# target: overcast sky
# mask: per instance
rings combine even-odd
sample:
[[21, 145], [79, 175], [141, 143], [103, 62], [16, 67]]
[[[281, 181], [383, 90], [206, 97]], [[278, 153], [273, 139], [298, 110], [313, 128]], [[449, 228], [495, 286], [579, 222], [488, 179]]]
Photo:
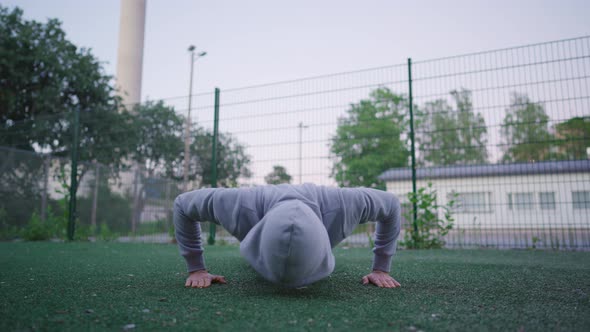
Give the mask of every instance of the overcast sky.
[[[216, 86], [222, 89], [221, 131], [231, 133], [245, 146], [252, 160], [253, 183], [260, 184], [273, 165], [285, 165], [291, 175], [303, 174], [302, 180], [323, 184], [332, 184], [330, 177], [331, 164], [328, 148], [339, 117], [343, 116], [350, 103], [367, 97], [371, 90], [383, 83], [398, 93], [406, 93], [407, 68], [403, 66], [249, 89], [227, 89], [405, 63], [409, 56], [415, 61], [590, 35], [590, 1], [577, 0], [413, 1], [353, 1], [343, 0], [253, 1], [147, 0], [142, 99], [179, 98], [166, 100], [182, 115], [186, 113], [190, 65], [188, 46], [192, 44], [209, 55], [196, 62], [194, 93], [212, 92]], [[426, 101], [419, 96], [448, 94], [452, 89], [481, 87], [473, 97], [475, 109], [484, 113], [490, 136], [488, 147], [492, 162], [499, 158], [499, 125], [513, 89], [493, 89], [489, 87], [527, 83], [518, 88], [537, 101], [543, 101], [549, 115], [557, 122], [588, 111], [587, 91], [577, 91], [588, 84], [572, 77], [587, 77], [587, 55], [576, 61], [550, 61], [552, 67], [529, 66], [522, 70], [483, 73], [462, 81], [453, 76], [448, 80], [438, 80], [416, 83], [415, 102], [422, 104]], [[3, 0], [3, 6], [20, 6], [28, 19], [44, 21], [49, 17], [60, 19], [69, 39], [79, 46], [91, 48], [95, 56], [104, 62], [105, 71], [112, 76], [116, 73], [120, 0]], [[459, 59], [458, 66], [472, 65], [470, 61], [498, 61], [530, 57], [529, 61], [539, 61], [553, 55], [553, 49], [525, 51], [520, 58], [512, 53], [474, 59]], [[204, 95], [193, 99], [193, 121], [207, 127], [212, 127], [212, 95]], [[587, 50], [587, 41], [580, 44], [563, 44], [556, 49], [566, 56], [578, 56]], [[444, 62], [436, 70], [458, 71], [456, 64]], [[560, 79], [554, 84], [533, 84], [531, 80], [542, 82], [556, 78]], [[298, 166], [298, 152], [303, 151], [304, 166]], [[576, 102], [550, 102], [579, 96]], [[305, 130], [299, 128], [298, 123], [305, 123]], [[574, 89], [563, 88], [575, 83]]]
[[[192, 43], [209, 54], [197, 62], [194, 92], [210, 92], [217, 86], [224, 89], [400, 63], [405, 62], [408, 57], [419, 60], [586, 35], [590, 34], [590, 0], [558, 0], [431, 1], [355, 1], [341, 0], [255, 1], [147, 0], [147, 7], [142, 100], [184, 95], [188, 94], [189, 58], [187, 47]], [[120, 0], [3, 0], [2, 5], [11, 7], [18, 6], [24, 9], [26, 18], [44, 21], [48, 18], [60, 18], [69, 39], [79, 46], [88, 47], [104, 63], [106, 72], [112, 75], [116, 72]]]

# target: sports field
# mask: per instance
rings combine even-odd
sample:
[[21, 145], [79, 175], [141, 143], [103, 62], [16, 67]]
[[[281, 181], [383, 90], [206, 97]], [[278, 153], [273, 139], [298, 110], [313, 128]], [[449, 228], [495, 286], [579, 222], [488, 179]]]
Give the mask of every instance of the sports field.
[[371, 263], [370, 249], [335, 249], [336, 269], [331, 277], [303, 289], [283, 289], [261, 279], [241, 258], [237, 246], [207, 247], [206, 260], [212, 272], [224, 275], [229, 283], [205, 289], [187, 289], [183, 288], [185, 272], [184, 264], [174, 245], [102, 243], [0, 243], [0, 330], [161, 330], [169, 326], [179, 330], [359, 330], [433, 331], [440, 330], [555, 331], [590, 331], [590, 252], [572, 252], [473, 250], [399, 251], [395, 260], [393, 276], [403, 285], [400, 289], [383, 289], [359, 284], [361, 276], [367, 272]]

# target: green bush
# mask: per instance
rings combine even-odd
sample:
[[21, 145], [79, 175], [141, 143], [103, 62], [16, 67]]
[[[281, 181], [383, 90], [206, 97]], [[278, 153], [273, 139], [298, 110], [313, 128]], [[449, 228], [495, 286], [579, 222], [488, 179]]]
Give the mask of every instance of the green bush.
[[54, 210], [51, 205], [48, 206], [47, 215], [47, 223], [51, 224], [54, 230], [54, 236], [61, 239], [65, 240], [67, 237], [67, 227], [68, 223], [67, 210], [68, 201], [64, 198], [57, 202], [58, 207], [59, 211], [54, 212]]
[[78, 222], [76, 222], [74, 237], [75, 242], [76, 241], [89, 241], [92, 236], [96, 233], [96, 227], [87, 225], [81, 224]]
[[137, 225], [135, 235], [148, 235], [164, 233], [168, 233], [169, 229], [168, 223], [166, 219], [161, 219], [151, 222], [143, 222]]
[[8, 215], [5, 209], [4, 208], [0, 208], [0, 241], [12, 240], [19, 237], [19, 232], [17, 227], [12, 225], [9, 225], [7, 215]]
[[1, 241], [13, 240], [19, 237], [19, 233], [20, 233], [17, 227], [15, 226], [0, 225], [0, 241]]
[[116, 240], [119, 236], [119, 234], [110, 230], [107, 224], [104, 223], [100, 225], [99, 231], [97, 237], [97, 239], [104, 241], [111, 241]]
[[42, 221], [40, 215], [35, 211], [33, 212], [26, 226], [19, 232], [15, 232], [25, 240], [30, 241], [42, 241], [56, 238], [65, 240], [67, 232], [67, 218], [63, 215], [55, 214], [50, 204], [47, 208], [46, 220]]
[[[100, 185], [98, 189], [98, 194], [96, 216], [96, 225], [106, 224], [109, 230], [119, 233], [125, 233], [129, 232], [131, 228], [132, 210], [132, 199], [118, 193], [112, 191], [106, 184]], [[84, 225], [90, 226], [91, 214], [92, 212], [93, 198], [91, 194], [90, 197], [79, 197], [77, 203], [80, 222]]]
[[[452, 207], [456, 201], [452, 200], [446, 205], [441, 205], [437, 204], [437, 192], [432, 188], [432, 184], [429, 182], [427, 188], [421, 188], [415, 193], [408, 193], [409, 207], [404, 214], [405, 219], [413, 221], [413, 206], [415, 203], [417, 210], [416, 229], [412, 222], [408, 223], [405, 230], [404, 240], [399, 243], [409, 249], [429, 249], [442, 248], [445, 243], [442, 238], [452, 229], [454, 219], [451, 212]], [[443, 219], [438, 216], [441, 211], [443, 215]]]
[[43, 222], [40, 217], [36, 212], [33, 212], [30, 219], [28, 224], [26, 226], [22, 231], [22, 236], [25, 240], [30, 241], [42, 241], [50, 239], [55, 235], [55, 225], [48, 220]]

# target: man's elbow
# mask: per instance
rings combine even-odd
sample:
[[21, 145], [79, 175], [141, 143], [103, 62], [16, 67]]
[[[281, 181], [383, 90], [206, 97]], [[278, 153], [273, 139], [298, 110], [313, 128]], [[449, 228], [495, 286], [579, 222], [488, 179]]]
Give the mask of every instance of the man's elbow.
[[181, 204], [182, 198], [184, 194], [179, 194], [174, 200], [174, 206], [179, 206]]
[[183, 215], [184, 217], [184, 213], [183, 202], [185, 201], [184, 196], [186, 194], [180, 194], [175, 198], [173, 206], [173, 213], [176, 215]]
[[396, 195], [392, 194], [391, 195], [391, 210], [393, 215], [396, 216], [400, 216], [401, 214], [401, 206], [402, 206], [399, 200]]
[[396, 225], [398, 227], [402, 226], [401, 225], [401, 204], [399, 199], [396, 195], [392, 194], [392, 203], [391, 214], [393, 221]]
[[401, 206], [399, 198], [395, 195], [396, 194], [391, 193], [392, 200], [392, 204], [393, 208], [399, 210]]

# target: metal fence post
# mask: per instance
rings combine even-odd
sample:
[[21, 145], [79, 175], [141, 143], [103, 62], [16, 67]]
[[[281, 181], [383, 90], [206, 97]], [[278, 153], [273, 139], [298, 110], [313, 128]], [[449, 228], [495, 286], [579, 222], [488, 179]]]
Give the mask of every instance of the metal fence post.
[[[217, 149], [218, 135], [219, 113], [219, 105], [220, 89], [215, 87], [215, 95], [214, 118], [214, 129], [212, 147], [212, 189], [217, 187]], [[208, 241], [208, 245], [213, 245], [215, 242], [216, 225], [212, 222], [210, 224], [210, 229]]]
[[139, 197], [141, 194], [140, 183], [141, 179], [140, 172], [140, 167], [138, 163], [134, 169], [133, 193], [133, 207], [131, 223], [131, 231], [135, 236], [137, 226], [139, 222], [140, 213], [139, 210]]
[[77, 107], [74, 112], [74, 120], [72, 125], [73, 129], [73, 135], [71, 157], [71, 174], [69, 198], [69, 206], [68, 223], [67, 234], [68, 240], [72, 241], [74, 239], [75, 227], [76, 211], [76, 207], [77, 199], [76, 201], [77, 183], [77, 166], [78, 162], [79, 118], [79, 107]]
[[50, 159], [49, 154], [47, 154], [43, 156], [43, 187], [41, 207], [41, 219], [44, 223], [47, 219], [47, 207], [48, 187], [48, 183], [50, 164]]
[[[173, 204], [173, 203], [170, 198], [171, 191], [170, 188], [171, 184], [168, 179], [167, 181], [166, 179], [165, 186], [165, 201], [167, 206], [172, 208]], [[172, 218], [172, 209], [170, 208], [166, 210], [166, 230], [169, 235], [170, 233], [170, 228], [173, 227]], [[174, 237], [174, 235], [171, 236]]]
[[[411, 160], [412, 182], [412, 188], [414, 197], [416, 197], [417, 190], [416, 185], [416, 172], [415, 149], [414, 122], [413, 111], [413, 103], [412, 80], [412, 67], [411, 58], [408, 58], [408, 73], [409, 95], [409, 102], [410, 124], [410, 130], [411, 152]], [[413, 224], [414, 232], [418, 232], [417, 217], [417, 203], [414, 199], [413, 204]]]
[[93, 232], [96, 233], [98, 229], [97, 228], [96, 220], [99, 189], [99, 184], [100, 170], [99, 165], [96, 161], [95, 164], [95, 182], [93, 190], [93, 196], [91, 212], [91, 227], [93, 227]]

